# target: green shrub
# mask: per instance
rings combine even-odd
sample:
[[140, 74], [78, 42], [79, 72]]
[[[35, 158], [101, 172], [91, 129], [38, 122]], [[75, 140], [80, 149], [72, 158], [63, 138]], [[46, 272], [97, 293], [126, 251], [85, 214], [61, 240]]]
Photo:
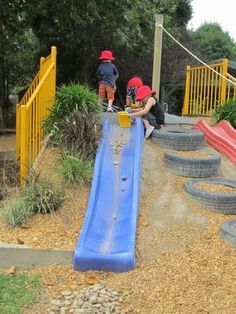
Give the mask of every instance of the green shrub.
[[90, 160], [85, 160], [80, 153], [76, 152], [71, 152], [66, 150], [62, 153], [61, 158], [61, 171], [63, 176], [66, 180], [67, 182], [80, 185], [84, 184], [88, 184], [90, 182], [92, 175], [92, 168], [93, 170], [92, 161]]
[[26, 184], [21, 191], [21, 195], [24, 199], [29, 210], [34, 213], [43, 213], [41, 214], [51, 213], [55, 212], [60, 206], [62, 204], [64, 195], [62, 189], [56, 186], [51, 182], [46, 179], [43, 179], [36, 176], [31, 176], [28, 180]]
[[76, 111], [92, 114], [96, 114], [102, 111], [102, 106], [98, 104], [98, 97], [95, 91], [91, 90], [90, 88], [85, 85], [71, 83], [71, 84], [67, 85], [63, 85], [57, 88], [55, 104], [51, 110], [49, 117], [45, 120], [44, 126], [47, 133], [52, 132], [57, 132], [58, 126], [57, 127], [58, 121], [63, 120], [67, 117], [71, 116], [75, 110]]
[[226, 100], [225, 102], [218, 106], [216, 110], [213, 113], [213, 121], [216, 123], [220, 122], [222, 120], [227, 120], [236, 130], [236, 99], [231, 99], [233, 98]]
[[74, 114], [59, 123], [60, 142], [71, 151], [78, 151], [86, 158], [93, 157], [96, 151], [101, 133], [102, 127], [97, 121], [95, 117], [88, 114], [76, 111]]
[[14, 228], [18, 226], [20, 226], [26, 223], [32, 215], [33, 214], [31, 210], [27, 205], [24, 198], [23, 198], [17, 197], [19, 198], [12, 199], [6, 202], [6, 203], [1, 212], [1, 216], [5, 221], [8, 226]]

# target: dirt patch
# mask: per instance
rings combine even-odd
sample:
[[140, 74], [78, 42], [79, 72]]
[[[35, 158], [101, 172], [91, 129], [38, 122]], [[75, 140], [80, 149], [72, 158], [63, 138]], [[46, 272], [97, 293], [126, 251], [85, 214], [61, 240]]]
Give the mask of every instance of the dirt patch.
[[217, 184], [205, 183], [199, 182], [201, 183], [197, 183], [196, 186], [199, 189], [204, 190], [209, 192], [224, 193], [236, 193], [236, 188], [228, 186], [221, 184]]
[[0, 152], [14, 151], [15, 150], [16, 142], [16, 136], [14, 134], [11, 134], [7, 135], [0, 135]]
[[177, 156], [189, 158], [208, 158], [213, 156], [212, 154], [202, 153], [203, 152], [189, 151], [177, 151], [176, 154]]

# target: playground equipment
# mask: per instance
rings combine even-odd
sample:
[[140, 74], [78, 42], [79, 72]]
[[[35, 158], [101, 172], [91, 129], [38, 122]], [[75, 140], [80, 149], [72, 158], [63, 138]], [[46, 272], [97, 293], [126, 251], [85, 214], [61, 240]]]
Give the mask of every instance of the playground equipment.
[[[111, 124], [107, 118], [103, 125], [103, 135], [96, 156], [92, 185], [85, 219], [74, 254], [73, 260], [74, 268], [81, 271], [92, 270], [104, 270], [118, 272], [126, 271], [135, 267], [135, 246], [136, 224], [138, 213], [142, 152], [144, 134], [143, 125], [141, 119], [137, 117], [135, 125], [125, 128], [121, 128], [117, 125]], [[125, 121], [124, 115], [121, 114], [119, 120], [124, 127]]]
[[232, 98], [236, 99], [236, 80], [233, 76], [228, 73], [228, 59], [223, 59], [221, 62], [215, 63], [208, 66], [203, 65], [199, 66], [187, 66], [186, 75], [185, 91], [184, 104], [182, 113], [186, 115], [209, 115], [216, 107], [227, 99]]
[[40, 68], [25, 94], [16, 107], [16, 156], [20, 162], [20, 170], [21, 184], [23, 184], [30, 168], [31, 168], [43, 145], [45, 135], [43, 128], [43, 122], [48, 115], [55, 99], [56, 85], [56, 58], [57, 52], [56, 47], [52, 46], [51, 49], [51, 53], [46, 58], [42, 57], [40, 59]]
[[228, 121], [224, 120], [220, 121], [219, 123], [214, 126], [209, 126], [205, 121], [201, 120], [199, 120], [194, 127], [194, 128], [199, 130], [203, 132], [205, 135], [205, 139], [209, 145], [213, 147], [222, 153], [226, 156], [236, 165], [236, 131], [231, 125]]

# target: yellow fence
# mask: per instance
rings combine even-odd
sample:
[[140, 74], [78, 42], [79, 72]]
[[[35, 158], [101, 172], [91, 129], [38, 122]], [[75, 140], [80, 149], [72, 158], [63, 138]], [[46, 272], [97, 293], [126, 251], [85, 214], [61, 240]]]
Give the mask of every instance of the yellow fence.
[[[222, 75], [219, 75], [207, 67], [205, 66], [197, 66], [193, 67], [187, 66], [185, 89], [184, 104], [182, 114], [198, 115], [210, 115], [212, 111], [216, 109], [219, 104], [225, 100], [233, 97], [236, 98], [236, 85], [232, 82], [236, 83], [236, 79], [227, 73], [228, 69], [228, 60], [224, 59], [221, 63], [219, 63], [208, 65], [217, 72]], [[226, 77], [225, 80], [222, 76]]]
[[20, 167], [21, 183], [23, 183], [27, 175], [43, 144], [44, 135], [42, 123], [47, 116], [48, 116], [49, 110], [53, 104], [55, 99], [56, 83], [56, 47], [51, 47], [51, 53], [47, 58], [41, 57], [40, 62], [40, 69], [23, 97], [16, 107], [16, 155], [20, 162]]

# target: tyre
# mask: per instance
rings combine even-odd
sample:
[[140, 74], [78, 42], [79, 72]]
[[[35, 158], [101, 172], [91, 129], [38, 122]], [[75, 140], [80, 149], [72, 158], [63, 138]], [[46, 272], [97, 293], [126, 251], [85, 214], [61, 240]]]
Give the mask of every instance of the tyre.
[[176, 150], [196, 150], [202, 148], [204, 144], [204, 135], [202, 132], [192, 129], [188, 129], [181, 127], [169, 127], [167, 128], [162, 128], [159, 130], [154, 130], [152, 134], [152, 140], [156, 143], [160, 145], [161, 147], [170, 148]]
[[[196, 200], [202, 205], [212, 210], [212, 211], [219, 212], [223, 214], [236, 214], [236, 181], [229, 180], [223, 179], [194, 179], [196, 180], [191, 180], [185, 183], [184, 188], [185, 192], [187, 192], [192, 198]], [[235, 188], [235, 192], [230, 192], [224, 193], [226, 192], [207, 191], [206, 189], [202, 189], [197, 186], [198, 183], [208, 184], [213, 185], [217, 185], [221, 186], [230, 187], [234, 190]]]
[[221, 161], [220, 157], [215, 156], [211, 155], [205, 157], [197, 156], [198, 157], [190, 156], [192, 157], [182, 156], [178, 155], [178, 153], [174, 151], [166, 152], [164, 157], [165, 163], [168, 168], [172, 169], [180, 175], [183, 176], [196, 178], [200, 178], [213, 176], [217, 174]]
[[222, 224], [219, 229], [219, 234], [225, 242], [232, 246], [232, 247], [236, 248], [236, 220], [231, 220], [233, 221], [229, 221]]

